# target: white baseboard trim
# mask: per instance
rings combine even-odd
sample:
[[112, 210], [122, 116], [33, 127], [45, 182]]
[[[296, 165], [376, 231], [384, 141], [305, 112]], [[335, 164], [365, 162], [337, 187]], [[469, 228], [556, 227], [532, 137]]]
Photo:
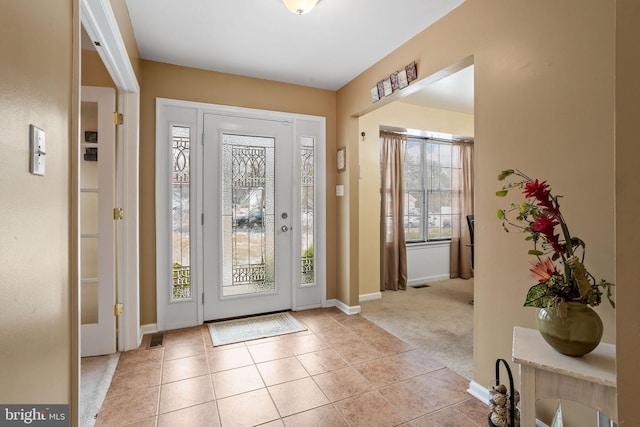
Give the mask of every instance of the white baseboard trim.
[[358, 304], [358, 306], [349, 306], [340, 301], [336, 299], [328, 299], [327, 302], [326, 306], [329, 307], [336, 307], [346, 314], [349, 315], [355, 314], [359, 314], [361, 312], [361, 308]]
[[140, 329], [140, 337], [144, 336], [145, 334], [149, 334], [158, 332], [156, 323], [152, 323], [154, 324], [150, 324], [142, 325]]
[[467, 392], [482, 402], [489, 405], [490, 396], [488, 388], [474, 381], [471, 381], [467, 390]]
[[380, 292], [374, 292], [376, 293], [363, 294], [359, 295], [359, 302], [381, 299], [382, 297], [382, 293]]
[[450, 275], [448, 274], [442, 274], [444, 275], [431, 276], [409, 279], [407, 283], [408, 286], [414, 286], [430, 282], [450, 279]]

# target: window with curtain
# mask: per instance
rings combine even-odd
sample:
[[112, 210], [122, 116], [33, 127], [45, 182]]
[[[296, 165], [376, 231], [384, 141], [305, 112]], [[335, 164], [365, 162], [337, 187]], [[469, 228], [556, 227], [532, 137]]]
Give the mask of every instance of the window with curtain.
[[404, 216], [404, 161], [406, 154], [406, 135], [393, 132], [380, 131], [381, 145], [381, 172], [380, 239], [381, 248], [380, 255], [380, 279], [381, 290], [405, 290], [407, 282], [406, 242], [402, 220]]
[[406, 243], [414, 243], [452, 239], [452, 145], [450, 140], [430, 138], [407, 137], [404, 175], [405, 179], [404, 216], [404, 223]]

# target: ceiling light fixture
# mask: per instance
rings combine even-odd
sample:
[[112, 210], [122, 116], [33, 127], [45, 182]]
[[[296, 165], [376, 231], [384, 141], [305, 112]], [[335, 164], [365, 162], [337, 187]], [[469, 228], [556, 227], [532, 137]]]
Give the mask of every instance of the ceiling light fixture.
[[299, 15], [303, 15], [313, 9], [319, 0], [283, 0], [283, 2], [290, 11], [294, 13]]

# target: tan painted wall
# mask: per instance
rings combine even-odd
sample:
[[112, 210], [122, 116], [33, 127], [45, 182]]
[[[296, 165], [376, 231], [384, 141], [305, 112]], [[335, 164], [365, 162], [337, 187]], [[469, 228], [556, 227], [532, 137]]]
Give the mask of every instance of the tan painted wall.
[[110, 87], [116, 88], [114, 83], [97, 52], [89, 50], [81, 50], [81, 77], [82, 85], [87, 86]]
[[[159, 97], [304, 114], [326, 116], [327, 154], [327, 248], [334, 248], [336, 235], [335, 198], [334, 186], [336, 173], [335, 110], [335, 92], [263, 80], [201, 70], [142, 60], [142, 73], [144, 77], [141, 89], [140, 180], [140, 218], [141, 324], [156, 323], [155, 260], [155, 199], [154, 195], [155, 173], [155, 98]], [[336, 251], [329, 249], [327, 253], [327, 298], [335, 298]]]
[[[0, 92], [0, 114], [3, 118], [0, 143], [0, 234], [2, 241], [0, 248], [0, 403], [32, 403], [65, 404], [71, 402], [73, 386], [72, 299], [70, 265], [70, 142], [72, 137], [71, 120], [74, 103], [72, 99], [73, 74], [72, 35], [79, 37], [79, 21], [73, 18], [73, 8], [79, 6], [76, 0], [54, 0], [46, 2], [28, 2], [13, 0], [4, 2], [0, 19]], [[46, 168], [44, 177], [29, 174], [29, 124], [36, 125], [46, 131]]]
[[[336, 139], [337, 147], [346, 147], [346, 170], [338, 175], [336, 185], [344, 185], [344, 196], [337, 199], [336, 208], [337, 222], [335, 251], [338, 255], [336, 278], [336, 298], [347, 306], [354, 307], [359, 305], [359, 271], [357, 264], [359, 249], [359, 204], [352, 202], [358, 200], [358, 172], [359, 156], [357, 143], [359, 136], [357, 119], [350, 117], [352, 113], [340, 107], [343, 103], [338, 102], [336, 108], [337, 118]], [[328, 183], [328, 188], [332, 187]]]
[[[499, 203], [492, 197], [499, 168], [517, 166], [551, 181], [554, 189], [567, 195], [563, 207], [572, 227], [589, 245], [588, 267], [598, 275], [618, 281], [617, 332], [612, 311], [603, 305], [607, 341], [618, 339], [619, 396], [621, 424], [630, 425], [640, 418], [634, 386], [638, 383], [638, 288], [633, 268], [637, 250], [637, 188], [627, 185], [639, 181], [635, 135], [638, 63], [638, 5], [632, 0], [617, 0], [618, 29], [614, 29], [613, 2], [504, 2], [496, 0], [467, 0], [462, 6], [339, 91], [334, 110], [334, 93], [150, 63], [141, 64], [147, 87], [143, 98], [141, 230], [143, 273], [143, 301], [155, 302], [153, 239], [153, 97], [163, 96], [260, 108], [272, 108], [327, 116], [329, 191], [338, 181], [347, 184], [346, 197], [336, 201], [330, 193], [328, 247], [337, 249], [329, 259], [328, 296], [357, 304], [359, 270], [358, 189], [358, 122], [353, 115], [370, 106], [368, 87], [399, 66], [417, 58], [421, 78], [473, 54], [476, 68], [477, 209], [479, 218], [474, 379], [483, 385], [491, 382], [494, 358], [509, 356], [512, 325], [533, 326], [532, 311], [520, 307], [524, 283], [530, 280], [524, 267], [526, 246], [501, 233], [492, 216]], [[69, 403], [72, 373], [69, 238], [69, 157], [72, 80], [71, 35], [79, 30], [72, 26], [71, 10], [78, 0], [54, 0], [43, 5], [15, 0], [5, 3], [0, 19], [0, 38], [13, 43], [0, 45], [3, 60], [0, 69], [0, 110], [4, 119], [1, 143], [0, 232], [4, 239], [0, 251], [2, 309], [0, 313], [0, 376], [9, 387], [0, 388], [0, 402]], [[28, 174], [28, 123], [38, 124], [47, 131], [47, 176], [37, 177]], [[334, 174], [336, 146], [348, 145], [348, 171], [344, 174]], [[618, 96], [616, 170], [614, 166], [614, 91]], [[155, 321], [155, 307], [144, 310], [143, 324]], [[614, 59], [618, 66], [618, 79], [614, 86]], [[618, 58], [614, 57], [614, 34], [618, 43]], [[614, 179], [618, 212], [614, 210]], [[282, 99], [283, 90], [294, 99]]]
[[425, 130], [474, 137], [474, 119], [473, 115], [417, 106], [400, 102], [393, 102], [359, 118], [359, 130], [366, 132], [366, 141], [359, 140], [360, 180], [359, 203], [360, 213], [359, 224], [360, 236], [359, 295], [379, 292], [380, 288], [380, 255], [379, 232], [380, 217], [379, 213], [380, 193], [380, 169], [379, 132], [380, 126], [389, 126]]
[[[614, 137], [614, 66], [615, 4], [609, 1], [593, 2], [569, 1], [507, 2], [496, 0], [469, 0], [338, 91], [338, 136], [348, 142], [352, 157], [358, 157], [358, 132], [355, 115], [371, 107], [369, 88], [397, 68], [416, 59], [420, 79], [473, 55], [475, 67], [475, 123], [477, 248], [475, 277], [474, 380], [481, 384], [492, 382], [495, 359], [500, 357], [510, 359], [513, 325], [534, 327], [535, 311], [521, 307], [531, 279], [528, 272], [528, 244], [516, 236], [504, 233], [494, 215], [501, 202], [493, 195], [499, 186], [496, 177], [501, 169], [517, 167], [534, 176], [549, 180], [555, 192], [565, 195], [563, 211], [573, 232], [583, 238], [588, 246], [587, 267], [598, 277], [615, 280]], [[615, 312], [604, 303], [598, 310], [605, 322], [605, 342], [616, 342]], [[346, 210], [357, 211], [359, 207], [357, 178], [349, 177], [350, 197], [344, 200]], [[360, 256], [352, 250], [347, 270], [339, 272], [339, 277], [358, 276]], [[356, 279], [349, 284], [338, 283], [351, 294], [360, 286]], [[359, 239], [357, 231], [342, 239]], [[626, 316], [618, 311], [618, 319]]]
[[640, 146], [638, 142], [638, 125], [640, 90], [638, 79], [640, 75], [640, 29], [638, 22], [640, 18], [640, 3], [634, 0], [618, 0], [616, 15], [616, 158], [616, 256], [617, 304], [616, 314], [617, 330], [618, 404], [620, 426], [632, 426], [637, 424], [640, 419], [640, 406], [637, 399], [637, 387], [640, 382], [640, 371], [637, 364], [640, 359], [640, 316], [637, 305], [640, 300], [640, 289], [637, 269], [639, 252], [640, 230], [637, 223], [640, 216], [640, 169], [637, 162], [640, 157]]

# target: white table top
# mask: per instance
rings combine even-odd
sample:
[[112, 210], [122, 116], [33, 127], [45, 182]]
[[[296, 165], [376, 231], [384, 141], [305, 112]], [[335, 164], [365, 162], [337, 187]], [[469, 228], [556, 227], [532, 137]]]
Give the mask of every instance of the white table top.
[[514, 362], [519, 364], [592, 382], [615, 388], [617, 384], [616, 365], [616, 345], [602, 343], [590, 353], [581, 357], [574, 357], [563, 355], [554, 350], [543, 338], [538, 330], [514, 326], [512, 357]]

